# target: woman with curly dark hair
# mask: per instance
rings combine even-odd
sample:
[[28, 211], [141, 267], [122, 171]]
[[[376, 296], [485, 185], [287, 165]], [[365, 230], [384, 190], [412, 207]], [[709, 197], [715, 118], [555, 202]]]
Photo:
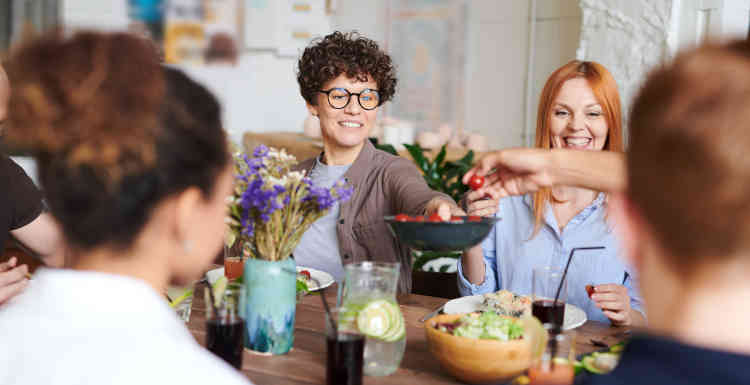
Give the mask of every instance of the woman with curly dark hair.
[[314, 223], [304, 235], [294, 254], [298, 265], [311, 267], [331, 273], [338, 282], [344, 277], [343, 265], [360, 261], [401, 262], [400, 292], [409, 292], [411, 288], [411, 262], [409, 249], [398, 241], [389, 231], [383, 217], [400, 213], [427, 216], [437, 214], [446, 220], [451, 214], [462, 215], [461, 211], [450, 197], [430, 189], [412, 162], [376, 149], [368, 140], [369, 133], [376, 121], [378, 108], [393, 97], [397, 82], [394, 66], [390, 57], [380, 49], [377, 43], [354, 32], [344, 33], [337, 31], [307, 46], [299, 62], [298, 81], [301, 93], [311, 114], [319, 118], [325, 150], [317, 157], [303, 162], [300, 166], [317, 185], [330, 187], [342, 178], [355, 188], [352, 198]]

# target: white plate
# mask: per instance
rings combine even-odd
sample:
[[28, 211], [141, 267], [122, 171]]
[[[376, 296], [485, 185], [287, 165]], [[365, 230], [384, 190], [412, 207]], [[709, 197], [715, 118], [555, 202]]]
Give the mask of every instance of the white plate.
[[297, 266], [295, 271], [299, 272], [303, 270], [307, 270], [310, 274], [312, 279], [314, 278], [319, 282], [320, 286], [316, 285], [315, 281], [312, 281], [308, 288], [310, 292], [318, 290], [323, 289], [333, 284], [335, 281], [329, 273], [311, 268], [301, 266]]
[[[484, 297], [483, 295], [475, 295], [473, 296], [469, 296], [457, 298], [449, 301], [444, 305], [443, 312], [447, 314], [467, 313], [482, 310]], [[580, 308], [574, 305], [566, 304], [563, 327], [564, 330], [573, 329], [582, 325], [587, 321], [586, 313]]]
[[[331, 275], [325, 272], [307, 267], [297, 266], [296, 271], [306, 270], [311, 273], [311, 277], [317, 279], [321, 286], [317, 286], [313, 280], [308, 288], [310, 292], [322, 289], [332, 285], [335, 281]], [[213, 284], [219, 277], [224, 276], [224, 266], [219, 268], [213, 269], [207, 272], [206, 275], [210, 284], [214, 285]]]

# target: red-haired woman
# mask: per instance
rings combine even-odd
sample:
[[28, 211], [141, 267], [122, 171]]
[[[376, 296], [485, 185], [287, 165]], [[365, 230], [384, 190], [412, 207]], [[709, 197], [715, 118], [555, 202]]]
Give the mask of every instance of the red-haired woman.
[[[505, 289], [521, 294], [531, 294], [532, 269], [541, 266], [564, 268], [571, 250], [577, 247], [604, 246], [604, 249], [578, 251], [571, 263], [568, 274], [568, 302], [584, 309], [589, 319], [611, 322], [618, 325], [641, 324], [645, 322], [640, 296], [632, 272], [619, 260], [620, 248], [606, 220], [606, 195], [603, 189], [585, 189], [576, 187], [558, 186], [551, 188], [541, 188], [536, 193], [499, 199], [502, 193], [489, 187], [467, 194], [466, 201], [469, 215], [494, 215], [499, 212], [502, 219], [482, 245], [466, 251], [459, 264], [459, 290], [464, 295], [485, 293]], [[541, 94], [537, 120], [536, 147], [541, 151], [554, 154], [556, 149], [623, 152], [623, 142], [620, 101], [615, 80], [603, 66], [594, 62], [571, 61], [550, 76]], [[587, 173], [587, 166], [573, 168], [563, 162], [556, 170], [561, 173]], [[585, 288], [591, 284], [596, 292], [590, 297]], [[606, 174], [601, 176], [603, 186], [608, 182]], [[493, 174], [487, 184], [492, 184], [497, 176]], [[493, 199], [483, 199], [488, 193]]]

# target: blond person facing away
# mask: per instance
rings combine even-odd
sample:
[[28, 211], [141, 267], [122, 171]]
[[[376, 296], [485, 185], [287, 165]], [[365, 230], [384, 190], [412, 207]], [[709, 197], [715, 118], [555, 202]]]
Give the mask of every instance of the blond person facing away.
[[302, 162], [300, 166], [317, 186], [330, 187], [341, 181], [353, 186], [353, 194], [350, 200], [340, 205], [336, 204], [326, 216], [316, 221], [304, 235], [294, 253], [297, 265], [312, 267], [329, 272], [338, 282], [344, 278], [344, 265], [360, 261], [401, 262], [399, 292], [411, 292], [411, 251], [389, 232], [383, 216], [401, 214], [428, 216], [436, 212], [444, 219], [463, 213], [449, 196], [430, 189], [412, 161], [378, 150], [370, 143], [368, 136], [375, 123], [380, 106], [394, 97], [397, 80], [391, 58], [373, 41], [354, 33], [335, 32], [307, 46], [299, 61], [297, 77], [301, 93], [311, 114], [319, 118], [323, 140], [323, 151], [318, 157]]
[[43, 269], [36, 273], [31, 286], [0, 309], [0, 360], [3, 364], [0, 379], [1, 384], [247, 384], [245, 377], [199, 345], [162, 295], [167, 284], [183, 285], [201, 277], [222, 245], [226, 212], [225, 200], [231, 191], [232, 181], [229, 152], [220, 122], [220, 106], [209, 92], [177, 70], [161, 67], [151, 44], [130, 35], [81, 32], [68, 38], [54, 34], [29, 43], [17, 51], [7, 69], [14, 80], [6, 138], [34, 153], [51, 212], [61, 226], [71, 269]]
[[[60, 267], [63, 263], [63, 256], [59, 232], [50, 214], [43, 212], [44, 206], [41, 194], [26, 173], [12, 160], [4, 154], [0, 154], [0, 199], [3, 203], [0, 209], [0, 254], [9, 234], [40, 256], [47, 266]], [[27, 272], [29, 268], [25, 265], [17, 265], [18, 261], [15, 256], [0, 262], [0, 306], [28, 286]], [[10, 85], [4, 68], [0, 64], [0, 128], [6, 120], [8, 103], [10, 95]]]
[[[589, 319], [619, 325], [642, 325], [645, 321], [636, 275], [620, 258], [622, 251], [606, 215], [608, 201], [607, 192], [596, 185], [593, 189], [557, 185], [521, 195], [499, 199], [492, 189], [480, 189], [465, 196], [469, 215], [497, 215], [502, 218], [482, 244], [466, 251], [458, 264], [459, 276], [459, 291], [464, 295], [481, 294], [503, 289], [526, 295], [531, 294], [533, 268], [551, 265], [563, 270], [573, 247], [604, 246], [603, 250], [577, 251], [568, 271], [568, 302], [583, 309]], [[572, 61], [551, 74], [541, 94], [537, 122], [536, 147], [545, 153], [562, 149], [589, 152], [622, 152], [623, 146], [620, 101], [615, 80], [604, 67], [595, 62]], [[585, 287], [592, 284], [596, 292], [590, 299]], [[572, 168], [571, 172], [584, 172], [593, 165], [582, 164], [580, 170]], [[483, 199], [487, 193], [494, 199]]]
[[739, 41], [720, 45], [708, 45], [680, 54], [670, 63], [652, 72], [633, 103], [629, 150], [626, 155], [605, 152], [549, 151], [522, 149], [495, 152], [484, 157], [473, 173], [486, 174], [494, 168], [492, 189], [500, 196], [521, 194], [556, 185], [570, 185], [613, 192], [610, 202], [610, 214], [630, 262], [638, 271], [649, 320], [646, 332], [635, 336], [629, 342], [617, 368], [609, 376], [591, 376], [589, 384], [750, 384], [750, 333], [748, 329], [750, 288], [750, 165], [746, 160], [750, 140], [750, 42]]

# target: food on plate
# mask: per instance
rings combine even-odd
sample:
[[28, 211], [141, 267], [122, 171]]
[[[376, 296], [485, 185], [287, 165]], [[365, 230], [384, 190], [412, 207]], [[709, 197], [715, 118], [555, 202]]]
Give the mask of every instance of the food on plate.
[[423, 222], [425, 221], [425, 217], [422, 215], [418, 215], [414, 217], [412, 221], [417, 222]]
[[457, 216], [452, 216], [450, 220], [452, 221], [450, 222], [461, 222], [463, 221], [463, 217]]
[[484, 311], [493, 311], [499, 314], [514, 317], [521, 317], [522, 315], [531, 314], [531, 308], [532, 302], [529, 297], [515, 294], [507, 290], [501, 290], [497, 292], [485, 294], [482, 307]]
[[439, 323], [434, 326], [439, 330], [457, 336], [478, 339], [491, 339], [505, 341], [514, 340], [522, 338], [524, 329], [520, 321], [500, 315], [492, 310], [479, 313], [471, 313], [463, 316], [456, 321], [451, 323]]
[[468, 184], [471, 189], [473, 190], [477, 190], [481, 188], [484, 184], [485, 178], [482, 176], [477, 175], [473, 175], [470, 179]]
[[297, 274], [297, 281], [302, 283], [306, 286], [304, 287], [308, 288], [313, 285], [313, 281], [312, 281], [310, 272], [307, 270], [301, 269], [303, 270], [298, 271]]
[[473, 222], [479, 222], [483, 219], [479, 216], [471, 215], [472, 216], [468, 216], [468, 221]]

